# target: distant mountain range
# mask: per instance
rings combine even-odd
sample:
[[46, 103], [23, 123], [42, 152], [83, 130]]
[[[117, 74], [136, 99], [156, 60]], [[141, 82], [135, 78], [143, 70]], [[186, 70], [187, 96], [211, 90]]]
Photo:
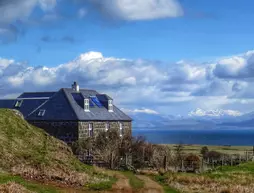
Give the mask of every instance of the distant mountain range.
[[194, 128], [192, 129], [199, 128], [213, 128], [217, 126], [226, 126], [249, 127], [254, 127], [254, 112], [243, 114], [237, 111], [229, 110], [219, 110], [221, 109], [205, 111], [201, 109], [197, 109], [190, 112], [187, 117], [182, 116], [166, 115], [168, 116], [158, 114], [138, 113], [127, 113], [132, 117], [133, 121], [133, 127], [136, 128]]

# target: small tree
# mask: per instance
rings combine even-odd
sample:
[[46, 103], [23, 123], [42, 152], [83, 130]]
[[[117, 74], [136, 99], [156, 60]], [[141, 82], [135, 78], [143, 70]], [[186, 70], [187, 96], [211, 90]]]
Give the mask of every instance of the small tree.
[[181, 144], [178, 144], [175, 148], [175, 166], [181, 166], [182, 163], [184, 159], [184, 154], [183, 152], [184, 148], [183, 144], [179, 143]]
[[207, 146], [203, 146], [205, 147], [202, 147], [200, 153], [201, 153], [204, 158], [205, 156], [209, 151], [208, 147]]

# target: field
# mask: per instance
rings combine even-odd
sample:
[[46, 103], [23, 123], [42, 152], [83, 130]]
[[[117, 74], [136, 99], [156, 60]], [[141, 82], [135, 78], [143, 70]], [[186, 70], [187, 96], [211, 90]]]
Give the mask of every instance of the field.
[[241, 164], [238, 166], [226, 166], [220, 167], [210, 172], [205, 173], [201, 174], [181, 173], [167, 173], [163, 175], [154, 177], [154, 179], [162, 184], [167, 187], [172, 187], [176, 189], [180, 192], [187, 193], [237, 193], [253, 193], [254, 187], [254, 162], [250, 162], [248, 163]]
[[[235, 154], [239, 154], [243, 156], [245, 156], [245, 152], [247, 151], [251, 152], [253, 151], [253, 147], [251, 146], [207, 146], [209, 150], [212, 151], [217, 151], [221, 153], [230, 155]], [[187, 153], [199, 154], [202, 147], [206, 146], [207, 145], [183, 145], [184, 147], [184, 153], [189, 154]], [[177, 145], [173, 144], [170, 144], [166, 146], [169, 146], [172, 150]]]

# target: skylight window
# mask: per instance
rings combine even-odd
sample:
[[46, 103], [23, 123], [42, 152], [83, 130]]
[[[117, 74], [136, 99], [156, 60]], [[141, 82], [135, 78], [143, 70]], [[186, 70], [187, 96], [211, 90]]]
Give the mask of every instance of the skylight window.
[[40, 117], [43, 117], [45, 115], [45, 111], [47, 110], [40, 110], [38, 113], [39, 118]]
[[99, 100], [96, 96], [90, 96], [91, 99], [93, 103], [94, 103], [99, 107], [103, 107], [103, 106]]
[[17, 100], [15, 104], [15, 108], [20, 108], [23, 102], [23, 100]]

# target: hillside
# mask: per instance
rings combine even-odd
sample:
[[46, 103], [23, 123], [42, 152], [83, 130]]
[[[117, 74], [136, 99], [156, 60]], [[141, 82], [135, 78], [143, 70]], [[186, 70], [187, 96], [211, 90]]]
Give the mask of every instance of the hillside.
[[82, 186], [87, 183], [97, 183], [109, 180], [107, 177], [97, 174], [92, 167], [89, 167], [81, 163], [76, 159], [71, 150], [65, 143], [50, 136], [41, 129], [35, 127], [29, 124], [18, 115], [15, 111], [4, 109], [0, 109], [0, 173], [2, 171], [21, 176], [27, 179], [46, 182], [48, 181], [66, 185], [78, 186]]

